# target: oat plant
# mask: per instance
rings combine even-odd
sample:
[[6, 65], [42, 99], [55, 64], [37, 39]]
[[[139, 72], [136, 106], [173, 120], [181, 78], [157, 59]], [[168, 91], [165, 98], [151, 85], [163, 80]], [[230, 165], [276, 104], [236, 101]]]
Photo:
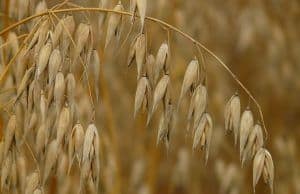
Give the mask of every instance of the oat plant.
[[[207, 107], [210, 101], [208, 86], [209, 77], [207, 75], [204, 57], [209, 56], [228, 73], [254, 105], [251, 110], [250, 105], [243, 111], [241, 107], [242, 101], [237, 92], [230, 98], [225, 109], [225, 133], [233, 133], [235, 143], [239, 148], [239, 155], [242, 167], [247, 163], [253, 163], [253, 190], [260, 179], [263, 179], [273, 194], [274, 167], [271, 155], [264, 145], [268, 135], [261, 108], [256, 99], [224, 62], [211, 51], [198, 41], [172, 25], [159, 19], [147, 16], [147, 4], [152, 2], [145, 0], [130, 0], [129, 12], [120, 0], [115, 6], [107, 0], [98, 0], [98, 7], [86, 7], [67, 0], [48, 8], [45, 1], [23, 0], [16, 0], [9, 3], [10, 17], [19, 20], [0, 31], [1, 45], [0, 53], [1, 63], [0, 85], [2, 90], [11, 90], [10, 94], [4, 93], [5, 103], [1, 104], [1, 113], [4, 119], [4, 127], [0, 145], [1, 187], [2, 193], [50, 193], [55, 176], [57, 180], [56, 193], [68, 193], [68, 187], [75, 187], [77, 193], [99, 193], [103, 192], [122, 193], [117, 183], [112, 191], [104, 188], [108, 183], [101, 179], [103, 158], [110, 160], [117, 156], [110, 156], [108, 149], [115, 150], [114, 143], [108, 144], [107, 139], [97, 124], [97, 119], [101, 113], [96, 109], [101, 99], [100, 91], [105, 87], [101, 81], [100, 71], [103, 67], [104, 54], [114, 50], [116, 46], [122, 49], [129, 44], [127, 59], [122, 59], [125, 67], [136, 66], [136, 90], [132, 114], [133, 118], [142, 112], [148, 114], [144, 126], [153, 126], [155, 116], [159, 118], [156, 144], [164, 144], [169, 151], [171, 134], [175, 127], [179, 110], [184, 109], [188, 111], [186, 118], [187, 125], [186, 132], [192, 136], [189, 140], [193, 150], [202, 150], [206, 164], [208, 161], [214, 128], [213, 112], [209, 112]], [[191, 54], [182, 82], [182, 85], [178, 101], [174, 95], [172, 84], [172, 67], [170, 60], [172, 49], [170, 43], [170, 33], [178, 34], [190, 43], [196, 54]], [[155, 54], [149, 53], [148, 29], [156, 25], [163, 28], [168, 34]], [[236, 166], [230, 166], [227, 173], [231, 181], [238, 179]], [[222, 178], [222, 192], [230, 187]], [[122, 36], [126, 24], [130, 29], [126, 37]], [[254, 117], [253, 111], [258, 112], [259, 119]], [[218, 173], [225, 173], [225, 169], [220, 167]], [[83, 16], [83, 20], [78, 20], [77, 15]], [[111, 130], [112, 140], [116, 134]], [[104, 151], [105, 145], [112, 145]], [[90, 14], [96, 14], [96, 23], [95, 18]], [[133, 41], [128, 36], [134, 36]], [[120, 175], [117, 168], [115, 173]], [[182, 102], [189, 102], [188, 106]], [[130, 23], [126, 22], [129, 17]]]

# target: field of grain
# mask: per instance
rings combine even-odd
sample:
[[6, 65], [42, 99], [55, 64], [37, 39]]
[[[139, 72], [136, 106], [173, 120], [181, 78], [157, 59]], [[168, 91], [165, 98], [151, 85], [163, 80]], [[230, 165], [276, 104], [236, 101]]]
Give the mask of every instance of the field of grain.
[[114, 194], [247, 194], [255, 193], [300, 194], [300, 160], [299, 156], [300, 124], [300, 2], [296, 0], [245, 0], [121, 0], [0, 0], [0, 193], [51, 194], [87, 193]]

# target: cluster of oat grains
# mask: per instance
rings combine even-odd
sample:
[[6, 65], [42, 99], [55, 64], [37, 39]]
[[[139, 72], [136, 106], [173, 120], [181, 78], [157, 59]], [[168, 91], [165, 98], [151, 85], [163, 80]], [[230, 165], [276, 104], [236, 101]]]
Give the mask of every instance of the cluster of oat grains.
[[236, 145], [239, 139], [240, 160], [243, 166], [248, 161], [253, 159], [253, 185], [254, 191], [259, 179], [263, 174], [264, 182], [269, 185], [269, 186], [273, 194], [274, 167], [272, 157], [268, 151], [264, 147], [264, 138], [263, 131], [262, 127], [260, 123], [254, 124], [254, 120], [253, 113], [248, 106], [241, 115], [241, 105], [240, 98], [238, 94], [234, 94], [230, 99], [226, 105], [225, 110], [225, 127], [227, 134], [233, 131], [235, 144]]
[[[78, 92], [79, 88], [84, 88], [83, 83], [77, 81], [82, 75], [90, 82], [88, 77], [92, 75], [95, 82], [92, 96], [98, 96], [98, 90], [97, 83], [100, 76], [94, 71], [99, 71], [100, 63], [98, 54], [92, 47], [91, 26], [82, 22], [77, 25], [72, 15], [65, 16], [54, 23], [55, 18], [49, 15], [36, 20], [33, 29], [21, 45], [15, 32], [10, 32], [7, 39], [8, 45], [1, 50], [6, 55], [1, 55], [2, 61], [12, 61], [12, 74], [7, 75], [3, 84], [3, 88], [15, 88], [16, 95], [7, 106], [9, 118], [5, 131], [5, 136], [1, 143], [1, 156], [3, 160], [1, 164], [1, 191], [6, 192], [12, 191], [23, 193], [42, 193], [46, 192], [52, 176], [56, 176], [60, 180], [58, 190], [65, 188], [67, 176], [75, 170], [80, 172], [80, 183], [76, 190], [86, 190], [88, 185], [92, 190], [97, 191], [100, 177], [100, 148], [98, 130], [94, 123], [94, 110], [88, 115], [83, 115], [76, 110], [81, 108], [79, 101], [86, 98], [90, 98], [90, 103], [94, 100], [90, 93]], [[30, 156], [26, 149], [30, 149]], [[33, 166], [30, 161], [35, 161]], [[81, 118], [89, 118], [88, 121]], [[32, 165], [35, 169], [29, 169]]]

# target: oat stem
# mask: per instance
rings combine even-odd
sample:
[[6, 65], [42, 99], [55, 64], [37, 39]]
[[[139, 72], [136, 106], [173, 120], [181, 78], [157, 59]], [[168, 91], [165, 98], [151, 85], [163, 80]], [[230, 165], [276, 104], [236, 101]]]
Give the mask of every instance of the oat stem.
[[[258, 110], [263, 127], [267, 139], [268, 133], [265, 125], [264, 118], [261, 107], [257, 101], [251, 93], [246, 87], [230, 69], [223, 61], [210, 50], [207, 48], [201, 43], [186, 33], [184, 32], [172, 25], [159, 19], [152, 17], [146, 17], [145, 19], [161, 25], [179, 34], [184, 37], [188, 40], [202, 48], [205, 51], [217, 61], [230, 75], [245, 92], [252, 100], [255, 104]], [[99, 8], [91, 7], [80, 7], [78, 8], [69, 8], [63, 9], [51, 10], [52, 13], [78, 12], [83, 11], [87, 11], [102, 12], [111, 13], [129, 16], [133, 16], [133, 14], [129, 12], [123, 11], [118, 11], [110, 9]], [[33, 15], [28, 17], [16, 23], [15, 23], [4, 29], [0, 32], [0, 36], [1, 36], [7, 32], [18, 26], [31, 20], [35, 18], [43, 16], [48, 14], [49, 15], [51, 14], [49, 10], [46, 11], [35, 15]], [[2, 79], [0, 79], [1, 83]], [[137, 17], [139, 16], [134, 16]]]

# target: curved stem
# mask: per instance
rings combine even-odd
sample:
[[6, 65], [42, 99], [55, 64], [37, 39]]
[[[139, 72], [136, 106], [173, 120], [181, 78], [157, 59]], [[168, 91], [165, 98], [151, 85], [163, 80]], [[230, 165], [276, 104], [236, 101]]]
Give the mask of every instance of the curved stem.
[[[266, 136], [268, 136], [268, 132], [267, 132], [261, 107], [257, 101], [253, 96], [251, 93], [237, 77], [223, 61], [210, 50], [198, 41], [196, 40], [192, 37], [181, 30], [170, 24], [159, 19], [152, 17], [146, 17], [145, 19], [149, 21], [151, 21], [161, 25], [179, 34], [184, 37], [188, 40], [202, 48], [205, 51], [217, 61], [230, 75], [238, 84], [252, 100], [255, 104], [258, 110], [260, 117]], [[129, 12], [123, 11], [118, 11], [110, 9], [101, 8], [87, 7], [80, 7], [78, 8], [69, 8], [63, 9], [51, 10], [52, 13], [78, 12], [83, 11], [87, 11], [102, 12], [119, 14], [129, 16], [133, 16], [133, 14]], [[4, 29], [0, 32], [0, 36], [1, 36], [5, 33], [14, 28], [35, 18], [43, 16], [48, 14], [51, 15], [50, 11], [47, 11], [40, 13], [26, 18]], [[134, 16], [137, 17], [139, 16]]]

